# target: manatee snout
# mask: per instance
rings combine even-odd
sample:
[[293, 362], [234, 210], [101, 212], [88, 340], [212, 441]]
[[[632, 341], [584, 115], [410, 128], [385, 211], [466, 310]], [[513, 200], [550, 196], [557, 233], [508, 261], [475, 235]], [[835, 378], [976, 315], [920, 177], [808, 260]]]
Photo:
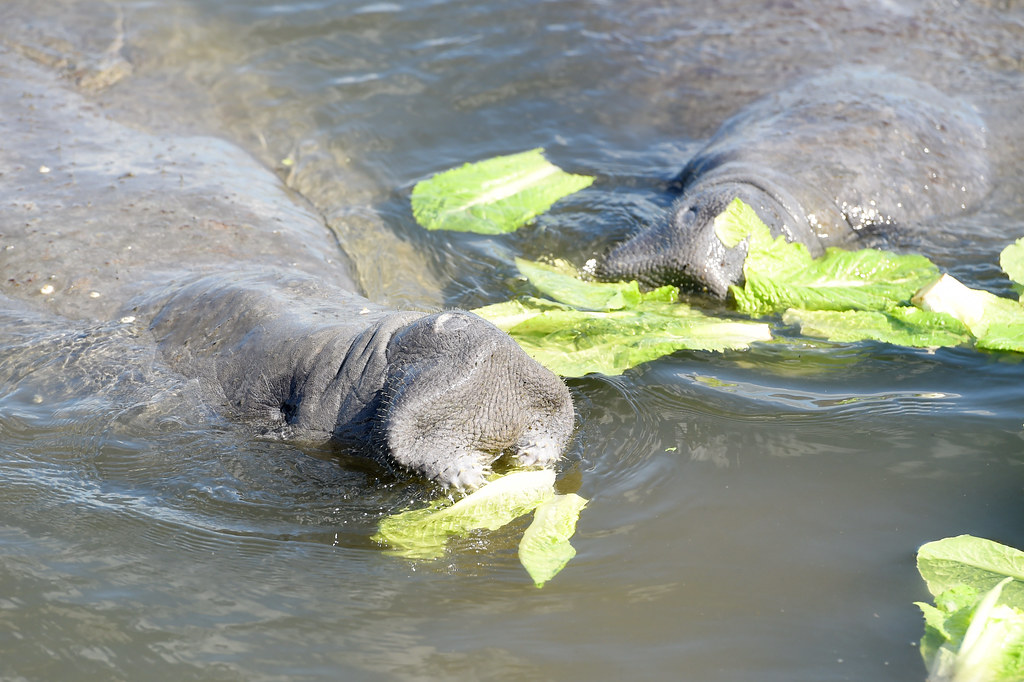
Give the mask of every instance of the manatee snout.
[[737, 194], [714, 193], [694, 200], [684, 198], [676, 202], [666, 219], [641, 231], [626, 241], [616, 246], [597, 262], [594, 272], [598, 278], [607, 281], [626, 281], [634, 279], [649, 288], [670, 284], [691, 291], [702, 291], [719, 298], [726, 298], [730, 285], [743, 283], [743, 263], [746, 256], [746, 242], [728, 249], [715, 234], [714, 220]]
[[389, 371], [384, 388], [379, 423], [391, 459], [445, 485], [468, 490], [482, 485], [493, 461], [508, 451], [524, 465], [548, 465], [557, 460], [566, 448], [575, 422], [571, 395], [558, 377], [532, 360], [508, 335], [475, 315], [460, 311], [449, 311], [423, 317], [396, 333], [387, 347]]

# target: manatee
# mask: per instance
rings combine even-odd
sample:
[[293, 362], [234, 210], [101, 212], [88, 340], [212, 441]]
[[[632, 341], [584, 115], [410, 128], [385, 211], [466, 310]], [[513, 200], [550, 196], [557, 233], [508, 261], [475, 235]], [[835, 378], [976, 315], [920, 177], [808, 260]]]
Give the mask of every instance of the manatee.
[[317, 444], [335, 442], [450, 487], [479, 487], [494, 460], [508, 452], [524, 465], [552, 465], [566, 448], [574, 425], [573, 403], [564, 382], [528, 357], [509, 336], [467, 311], [399, 311], [371, 302], [360, 294], [345, 254], [318, 214], [281, 184], [277, 176], [235, 145], [214, 138], [144, 132], [118, 122], [50, 71], [0, 47], [4, 79], [0, 80], [0, 169], [0, 295], [30, 303], [34, 309], [57, 318], [122, 323], [151, 339], [164, 363], [201, 386], [200, 394], [228, 417], [251, 426], [255, 435]]
[[864, 237], [895, 234], [896, 230], [923, 229], [936, 221], [970, 211], [990, 189], [985, 123], [979, 113], [968, 103], [904, 75], [877, 70], [851, 68], [827, 72], [755, 101], [730, 118], [688, 162], [673, 184], [679, 193], [666, 220], [645, 228], [612, 249], [596, 263], [595, 275], [604, 280], [636, 279], [648, 286], [671, 284], [725, 298], [730, 285], [742, 283], [746, 243], [727, 249], [714, 234], [713, 220], [736, 197], [752, 206], [775, 235], [804, 244], [817, 256], [827, 247], [851, 245]]

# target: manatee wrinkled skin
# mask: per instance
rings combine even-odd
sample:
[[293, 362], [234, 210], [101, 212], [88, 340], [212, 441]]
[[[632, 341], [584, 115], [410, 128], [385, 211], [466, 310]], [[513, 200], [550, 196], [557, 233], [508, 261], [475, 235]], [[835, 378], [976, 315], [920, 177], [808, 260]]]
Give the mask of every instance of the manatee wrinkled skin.
[[713, 219], [736, 197], [751, 205], [775, 235], [804, 244], [817, 256], [827, 247], [848, 245], [867, 233], [928, 226], [928, 221], [967, 212], [990, 190], [985, 124], [976, 110], [968, 104], [905, 76], [868, 69], [843, 69], [812, 78], [756, 101], [729, 119], [685, 167], [674, 184], [681, 190], [666, 221], [646, 228], [615, 247], [596, 263], [595, 274], [605, 280], [637, 279], [647, 286], [670, 284], [724, 298], [730, 285], [742, 284], [746, 242], [727, 249], [714, 233]]
[[293, 271], [261, 270], [256, 272], [235, 271], [231, 276], [211, 275], [183, 283], [176, 282], [136, 300], [131, 312], [143, 314], [169, 362], [187, 375], [198, 377], [231, 415], [293, 439], [329, 438], [345, 444], [370, 445], [381, 459], [389, 459], [430, 479], [460, 488], [475, 488], [483, 483], [489, 463], [504, 451], [511, 451], [523, 465], [550, 465], [560, 457], [573, 426], [574, 414], [568, 391], [559, 379], [528, 357], [508, 335], [472, 313], [454, 310], [432, 314], [387, 310], [351, 293]]
[[204, 399], [260, 434], [310, 443], [337, 441], [451, 487], [472, 488], [481, 485], [491, 463], [506, 451], [526, 465], [550, 465], [565, 451], [575, 423], [571, 395], [560, 379], [528, 357], [510, 337], [474, 314], [455, 310], [431, 314], [387, 309], [360, 296], [345, 255], [320, 217], [283, 187], [276, 176], [235, 146], [213, 138], [155, 135], [113, 121], [46, 69], [0, 47], [0, 106], [0, 167], [4, 168], [0, 191], [0, 295], [25, 301], [56, 319], [116, 320], [152, 337], [167, 365], [198, 382]]

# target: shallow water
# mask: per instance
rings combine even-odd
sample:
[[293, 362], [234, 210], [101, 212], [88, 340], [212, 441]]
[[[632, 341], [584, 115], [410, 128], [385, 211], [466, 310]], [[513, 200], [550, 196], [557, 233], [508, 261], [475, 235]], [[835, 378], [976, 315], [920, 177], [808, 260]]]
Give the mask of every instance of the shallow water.
[[[579, 554], [555, 580], [538, 592], [519, 565], [514, 549], [522, 527], [459, 543], [438, 563], [412, 563], [387, 555], [369, 539], [380, 517], [432, 492], [343, 455], [253, 439], [200, 401], [197, 386], [166, 369], [130, 323], [67, 321], [0, 300], [0, 679], [392, 680], [457, 679], [914, 680], [926, 676], [916, 646], [923, 624], [913, 601], [929, 598], [914, 566], [915, 549], [929, 541], [966, 532], [1023, 547], [1024, 365], [1020, 357], [958, 349], [929, 352], [872, 344], [787, 344], [728, 354], [680, 353], [619, 376], [571, 380], [580, 427], [560, 474], [564, 485], [590, 499], [574, 542]], [[1024, 232], [1024, 150], [1019, 120], [1024, 88], [1024, 8], [1013, 2], [789, 1], [662, 2], [273, 2], [155, 0], [144, 2], [8, 3], [3, 37], [59, 71], [70, 61], [116, 78], [80, 86], [110, 116], [148, 130], [219, 135], [250, 150], [324, 215], [352, 256], [369, 296], [380, 302], [426, 309], [499, 302], [518, 289], [512, 258], [557, 255], [581, 263], [661, 212], [671, 200], [665, 184], [729, 112], [800, 75], [843, 63], [879, 64], [915, 75], [977, 103], [990, 124], [994, 189], [977, 213], [901, 239], [902, 248], [924, 251], [968, 284], [1010, 294], [996, 266], [999, 249]], [[455, 164], [541, 146], [564, 168], [597, 176], [597, 182], [518, 234], [496, 238], [423, 232], [409, 215], [408, 192], [416, 181]], [[120, 58], [131, 73], [108, 70]]]

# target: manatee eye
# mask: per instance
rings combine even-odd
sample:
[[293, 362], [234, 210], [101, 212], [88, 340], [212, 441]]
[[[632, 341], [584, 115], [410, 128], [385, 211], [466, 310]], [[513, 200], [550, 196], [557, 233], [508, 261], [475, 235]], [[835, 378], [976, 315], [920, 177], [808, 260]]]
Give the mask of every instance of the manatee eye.
[[673, 224], [679, 228], [688, 229], [697, 224], [700, 217], [700, 208], [695, 205], [691, 205], [684, 210], [676, 212], [672, 220]]

